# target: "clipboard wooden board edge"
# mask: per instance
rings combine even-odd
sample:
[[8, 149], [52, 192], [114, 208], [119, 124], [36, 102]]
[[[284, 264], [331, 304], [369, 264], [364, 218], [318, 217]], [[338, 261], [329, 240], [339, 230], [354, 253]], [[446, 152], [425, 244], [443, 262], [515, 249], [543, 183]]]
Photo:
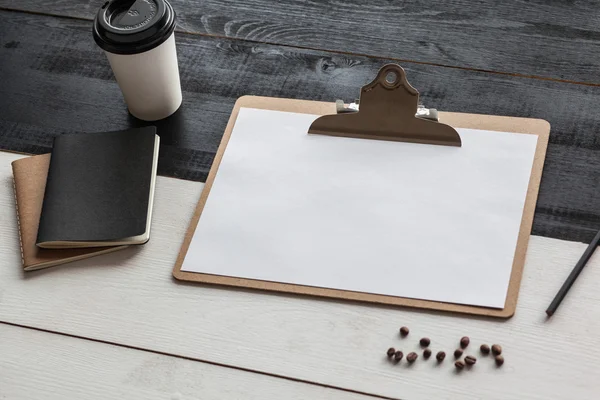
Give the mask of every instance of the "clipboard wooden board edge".
[[239, 112], [242, 107], [320, 115], [335, 114], [335, 103], [254, 96], [242, 96], [236, 101], [197, 206], [185, 235], [184, 240], [173, 270], [173, 276], [178, 280], [209, 284], [255, 289], [274, 292], [281, 292], [388, 305], [501, 318], [509, 318], [515, 314], [520, 286], [523, 273], [526, 255], [549, 137], [550, 125], [547, 121], [540, 119], [443, 112], [439, 113], [440, 121], [455, 127], [496, 131], [501, 131], [537, 135], [538, 137], [526, 199], [504, 308], [500, 309], [416, 299], [309, 286], [182, 271], [181, 268], [228, 143]]

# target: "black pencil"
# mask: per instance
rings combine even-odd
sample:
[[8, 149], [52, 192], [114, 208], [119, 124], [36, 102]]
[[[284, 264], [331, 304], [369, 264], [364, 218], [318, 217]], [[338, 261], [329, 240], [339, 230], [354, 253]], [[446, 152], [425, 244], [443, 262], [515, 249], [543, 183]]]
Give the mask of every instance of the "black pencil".
[[574, 268], [571, 272], [546, 311], [546, 313], [549, 317], [553, 315], [565, 297], [571, 287], [600, 243], [600, 230], [593, 239]]

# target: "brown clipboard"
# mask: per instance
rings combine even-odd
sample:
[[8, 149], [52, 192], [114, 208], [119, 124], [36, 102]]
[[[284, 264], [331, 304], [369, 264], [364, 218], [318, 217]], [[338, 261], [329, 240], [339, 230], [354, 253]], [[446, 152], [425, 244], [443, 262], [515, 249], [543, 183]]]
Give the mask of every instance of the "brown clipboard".
[[509, 286], [504, 308], [500, 309], [374, 294], [292, 284], [182, 271], [182, 265], [209, 194], [237, 118], [240, 108], [250, 108], [319, 115], [336, 115], [336, 103], [251, 96], [243, 96], [237, 100], [235, 104], [194, 214], [187, 231], [173, 271], [174, 277], [179, 280], [288, 293], [381, 304], [503, 318], [511, 317], [515, 313], [520, 285], [524, 267], [526, 252], [530, 235], [551, 125], [546, 120], [536, 119], [460, 113], [439, 112], [440, 122], [458, 128], [465, 128], [537, 135], [538, 139], [513, 263]]

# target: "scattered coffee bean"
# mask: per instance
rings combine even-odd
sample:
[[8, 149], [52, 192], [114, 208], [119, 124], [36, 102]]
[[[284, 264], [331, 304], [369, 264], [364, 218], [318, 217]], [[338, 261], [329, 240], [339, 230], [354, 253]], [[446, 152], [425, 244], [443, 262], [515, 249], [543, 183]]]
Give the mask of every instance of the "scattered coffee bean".
[[423, 356], [425, 359], [429, 359], [432, 354], [431, 350], [429, 349], [425, 349], [423, 352]]
[[406, 360], [410, 363], [412, 363], [417, 360], [418, 356], [415, 352], [412, 352], [408, 354]]
[[400, 335], [404, 337], [408, 335], [409, 333], [409, 328], [404, 326], [402, 327], [401, 327], [399, 331]]
[[463, 353], [463, 350], [461, 349], [456, 349], [454, 352], [454, 357], [457, 359], [461, 357]]
[[502, 347], [500, 345], [496, 344], [493, 344], [491, 348], [492, 353], [497, 356], [498, 354], [499, 356], [502, 352]]
[[461, 338], [460, 343], [461, 348], [465, 348], [469, 345], [470, 341], [469, 337], [465, 336]]
[[442, 351], [439, 351], [436, 356], [436, 358], [438, 362], [442, 362], [445, 359], [446, 353]]
[[430, 339], [426, 337], [420, 339], [420, 345], [423, 347], [428, 347], [430, 344]]
[[461, 370], [464, 369], [465, 365], [464, 362], [459, 360], [455, 362], [455, 366], [457, 370]]
[[392, 347], [387, 350], [387, 354], [388, 358], [390, 358], [395, 354], [396, 350]]
[[401, 360], [403, 357], [403, 352], [401, 351], [396, 351], [394, 354], [394, 361], [397, 362], [401, 361]]
[[483, 344], [480, 346], [480, 350], [482, 354], [487, 355], [490, 353], [490, 348], [487, 344]]
[[476, 362], [477, 361], [475, 357], [469, 355], [464, 358], [464, 362], [468, 365], [474, 365]]
[[499, 355], [495, 356], [495, 362], [497, 366], [502, 366], [504, 362], [504, 357], [502, 355]]

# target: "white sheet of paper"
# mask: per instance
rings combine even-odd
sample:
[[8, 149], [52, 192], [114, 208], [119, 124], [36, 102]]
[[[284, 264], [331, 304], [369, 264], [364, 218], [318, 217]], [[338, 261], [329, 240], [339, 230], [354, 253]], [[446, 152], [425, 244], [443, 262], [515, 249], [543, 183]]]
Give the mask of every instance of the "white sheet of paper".
[[463, 147], [453, 147], [334, 137], [307, 134], [308, 128], [317, 116], [283, 112], [242, 108], [240, 112], [182, 268], [188, 271], [438, 301], [500, 308], [504, 306], [537, 140], [535, 135], [459, 129]]

